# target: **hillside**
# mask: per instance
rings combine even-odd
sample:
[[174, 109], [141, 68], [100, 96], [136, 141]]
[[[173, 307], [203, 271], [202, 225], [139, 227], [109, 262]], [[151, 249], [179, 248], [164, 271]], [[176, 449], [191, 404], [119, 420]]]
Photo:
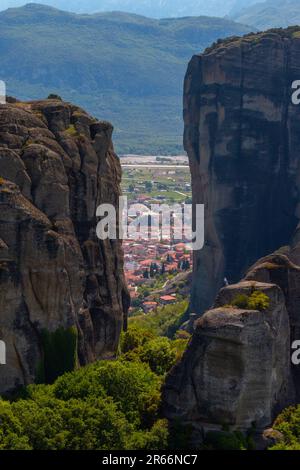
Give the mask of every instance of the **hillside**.
[[[155, 18], [205, 15], [222, 17], [227, 14], [232, 10], [240, 9], [254, 3], [258, 3], [258, 0], [211, 0], [208, 2], [205, 0], [186, 0], [183, 2], [179, 0], [89, 0], [39, 0], [33, 3], [44, 4], [65, 10], [80, 13], [91, 13], [109, 11], [123, 11], [138, 14]], [[0, 10], [12, 7], [19, 7], [25, 4], [25, 0], [1, 0]]]
[[7, 81], [8, 93], [22, 99], [36, 99], [53, 92], [84, 107], [94, 115], [113, 122], [115, 126], [115, 140], [118, 152], [148, 152], [169, 153], [182, 151], [182, 85], [187, 61], [195, 53], [200, 51], [218, 38], [245, 33], [249, 28], [224, 19], [203, 17], [157, 20], [124, 13], [103, 13], [89, 16], [72, 14], [44, 6], [31, 4], [19, 9], [10, 9], [0, 14], [1, 79]]
[[248, 24], [253, 26], [260, 30], [265, 30], [274, 27], [286, 27], [299, 24], [300, 22], [300, 15], [299, 0], [269, 0], [267, 1], [250, 6], [232, 15], [232, 19], [242, 23]]

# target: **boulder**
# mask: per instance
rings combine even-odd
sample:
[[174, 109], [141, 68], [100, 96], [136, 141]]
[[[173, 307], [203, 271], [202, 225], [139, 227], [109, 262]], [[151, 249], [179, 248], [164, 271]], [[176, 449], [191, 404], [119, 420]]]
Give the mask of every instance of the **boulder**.
[[[213, 309], [208, 311], [197, 321], [195, 332], [183, 358], [173, 369], [167, 378], [163, 394], [165, 415], [172, 421], [178, 420], [187, 425], [192, 425], [195, 431], [219, 431], [225, 426], [232, 430], [238, 430], [246, 433], [253, 427], [258, 431], [270, 426], [280, 410], [290, 403], [294, 396], [293, 384], [291, 380], [289, 319], [283, 294], [279, 287], [273, 284], [244, 281], [221, 290]], [[269, 298], [269, 307], [264, 310], [252, 310], [248, 308], [241, 308], [231, 305], [235, 298], [241, 295], [250, 296], [252, 292], [261, 292]]]

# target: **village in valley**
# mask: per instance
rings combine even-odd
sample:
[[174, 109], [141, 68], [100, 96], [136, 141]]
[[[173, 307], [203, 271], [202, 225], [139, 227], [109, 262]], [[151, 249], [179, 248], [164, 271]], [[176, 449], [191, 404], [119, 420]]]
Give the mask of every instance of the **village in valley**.
[[[188, 295], [193, 259], [188, 240], [183, 235], [181, 239], [173, 237], [170, 228], [163, 231], [163, 236], [159, 239], [155, 238], [144, 239], [124, 240], [123, 245], [125, 257], [125, 274], [131, 297], [132, 303], [130, 315], [145, 313], [146, 314], [160, 306], [174, 303], [185, 299]], [[123, 174], [123, 195], [127, 197], [129, 206], [133, 205], [139, 209], [139, 215], [148, 218], [152, 204], [182, 205], [191, 203], [191, 195], [190, 172], [186, 156], [172, 157], [153, 157], [127, 156], [121, 158]]]

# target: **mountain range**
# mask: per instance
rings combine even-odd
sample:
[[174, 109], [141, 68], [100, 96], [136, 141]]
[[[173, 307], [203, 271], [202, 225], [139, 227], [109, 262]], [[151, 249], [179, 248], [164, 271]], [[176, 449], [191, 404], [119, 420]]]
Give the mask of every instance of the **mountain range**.
[[1, 79], [6, 81], [8, 93], [21, 99], [37, 99], [55, 93], [86, 108], [97, 117], [111, 121], [115, 126], [115, 140], [119, 153], [176, 153], [182, 151], [182, 89], [186, 64], [194, 53], [198, 53], [217, 39], [249, 32], [251, 28], [236, 23], [228, 19], [200, 17], [158, 20], [125, 13], [101, 13], [93, 15], [79, 15], [36, 4], [30, 4], [21, 8], [7, 10], [0, 13], [0, 37]]
[[258, 3], [254, 5], [248, 5], [246, 8], [236, 12], [231, 15], [232, 19], [242, 23], [248, 24], [253, 26], [260, 30], [264, 30], [276, 27], [286, 27], [299, 24], [300, 22], [300, 4], [299, 0], [267, 0], [267, 1]]
[[[32, 3], [44, 4], [65, 10], [81, 13], [91, 13], [107, 11], [120, 11], [138, 14], [155, 18], [170, 17], [191, 16], [208, 15], [221, 17], [258, 2], [260, 0], [210, 0], [209, 2], [205, 0], [185, 0], [183, 3], [182, 0], [67, 0], [41, 0]], [[24, 0], [2, 0], [0, 8], [5, 9], [11, 7], [19, 7], [25, 4]]]

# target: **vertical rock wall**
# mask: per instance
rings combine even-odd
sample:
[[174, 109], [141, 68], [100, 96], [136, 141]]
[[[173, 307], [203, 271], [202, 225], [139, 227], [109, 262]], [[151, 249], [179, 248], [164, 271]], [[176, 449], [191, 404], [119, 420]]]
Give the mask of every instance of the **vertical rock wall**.
[[0, 367], [0, 393], [11, 391], [17, 387], [38, 380], [52, 380], [59, 373], [81, 364], [85, 364], [100, 358], [113, 358], [116, 352], [120, 333], [129, 305], [129, 298], [123, 274], [123, 253], [119, 241], [99, 241], [96, 236], [96, 207], [102, 203], [110, 203], [117, 207], [120, 190], [121, 171], [119, 161], [113, 150], [111, 124], [104, 122], [98, 122], [79, 108], [59, 100], [53, 100], [25, 103], [13, 101], [9, 104], [0, 106], [0, 338], [7, 343], [7, 364]]
[[206, 216], [205, 248], [195, 254], [195, 269], [192, 308], [199, 315], [210, 307], [226, 275], [230, 283], [236, 282], [257, 259], [272, 252], [281, 246], [288, 244], [299, 220], [300, 108], [291, 104], [292, 82], [300, 79], [300, 43], [299, 30], [294, 29], [263, 33], [224, 41], [209, 49], [202, 55], [194, 56], [189, 65], [185, 81], [184, 99], [185, 147], [190, 159], [194, 203], [205, 203]]

